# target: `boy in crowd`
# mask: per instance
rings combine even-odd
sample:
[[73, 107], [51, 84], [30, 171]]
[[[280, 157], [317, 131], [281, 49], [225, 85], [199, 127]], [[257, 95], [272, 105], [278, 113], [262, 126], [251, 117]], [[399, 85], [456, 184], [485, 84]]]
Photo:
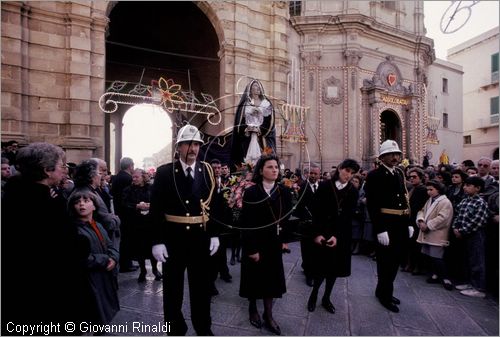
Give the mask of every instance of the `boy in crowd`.
[[93, 215], [96, 209], [97, 201], [95, 195], [88, 191], [77, 192], [71, 195], [68, 204], [69, 213], [78, 229], [78, 233], [87, 240], [90, 248], [90, 253], [86, 262], [87, 277], [92, 291], [93, 297], [90, 301], [95, 305], [91, 308], [88, 308], [85, 318], [97, 324], [109, 324], [120, 309], [116, 285], [112, 271], [116, 266], [119, 259], [119, 253], [117, 249], [113, 247], [111, 240], [103, 226], [94, 220]]
[[485, 229], [488, 219], [488, 205], [479, 195], [485, 184], [484, 180], [477, 176], [471, 176], [466, 179], [464, 183], [464, 191], [467, 197], [460, 202], [457, 207], [457, 214], [452, 226], [455, 236], [459, 239], [463, 239], [465, 242], [471, 284], [456, 285], [456, 289], [460, 290], [461, 294], [472, 297], [485, 297], [484, 291], [486, 287], [485, 266]]

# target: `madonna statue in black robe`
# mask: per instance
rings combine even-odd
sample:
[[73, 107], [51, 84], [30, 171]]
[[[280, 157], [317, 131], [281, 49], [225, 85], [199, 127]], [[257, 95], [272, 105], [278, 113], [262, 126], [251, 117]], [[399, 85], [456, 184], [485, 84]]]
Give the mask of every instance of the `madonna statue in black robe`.
[[274, 109], [269, 99], [264, 95], [264, 91], [262, 85], [259, 81], [254, 79], [246, 87], [236, 111], [233, 132], [231, 154], [231, 160], [234, 167], [249, 162], [255, 164], [265, 150], [276, 154], [275, 126]]

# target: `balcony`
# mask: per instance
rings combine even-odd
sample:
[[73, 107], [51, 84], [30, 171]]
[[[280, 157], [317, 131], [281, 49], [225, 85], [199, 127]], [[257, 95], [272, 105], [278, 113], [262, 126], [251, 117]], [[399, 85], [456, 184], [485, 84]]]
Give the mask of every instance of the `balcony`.
[[496, 127], [498, 127], [499, 121], [499, 115], [497, 114], [495, 115], [491, 115], [490, 117], [486, 118], [479, 118], [478, 120], [478, 124], [477, 124], [479, 129], [486, 129]]
[[484, 90], [485, 91], [491, 89], [498, 88], [499, 82], [499, 72], [497, 71], [491, 73], [491, 82], [481, 86], [480, 89]]

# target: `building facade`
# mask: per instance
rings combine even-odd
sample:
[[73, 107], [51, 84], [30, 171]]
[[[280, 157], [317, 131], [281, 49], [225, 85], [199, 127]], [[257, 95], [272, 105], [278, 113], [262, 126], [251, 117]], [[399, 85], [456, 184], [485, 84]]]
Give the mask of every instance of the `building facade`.
[[450, 164], [463, 162], [463, 149], [460, 145], [462, 141], [463, 119], [462, 115], [463, 109], [463, 103], [461, 98], [463, 90], [462, 85], [462, 79], [463, 75], [462, 66], [440, 59], [436, 59], [434, 63], [429, 67], [428, 102], [427, 145], [427, 154], [430, 163], [436, 165], [440, 163], [440, 158], [443, 153], [449, 160]]
[[[223, 134], [234, 124], [234, 111], [249, 76], [260, 80], [278, 110], [276, 123], [278, 150], [287, 167], [295, 168], [310, 161], [320, 162], [326, 171], [346, 157], [353, 157], [368, 167], [377, 155], [379, 143], [388, 138], [397, 139], [406, 158], [421, 163], [428, 149], [429, 98], [436, 95], [429, 92], [429, 68], [435, 59], [432, 40], [425, 36], [423, 1], [308, 1], [104, 2], [2, 2], [2, 140], [15, 139], [23, 144], [35, 141], [48, 141], [65, 147], [71, 162], [94, 156], [103, 156], [114, 166], [121, 156], [121, 125], [126, 109], [121, 106], [114, 114], [104, 114], [99, 106], [99, 98], [116, 80], [143, 85], [161, 77], [169, 77], [191, 92], [208, 94], [215, 98], [222, 115], [221, 123], [212, 126], [197, 115], [190, 119], [208, 134]], [[303, 135], [302, 141], [287, 136], [286, 131], [294, 121], [282, 103], [303, 107], [298, 117]], [[111, 143], [117, 148], [110, 150]]]
[[447, 60], [463, 66], [463, 155], [464, 159], [470, 159], [477, 163], [478, 159], [484, 156], [491, 158], [498, 159], [499, 143], [499, 70], [499, 28], [497, 27], [448, 50]]

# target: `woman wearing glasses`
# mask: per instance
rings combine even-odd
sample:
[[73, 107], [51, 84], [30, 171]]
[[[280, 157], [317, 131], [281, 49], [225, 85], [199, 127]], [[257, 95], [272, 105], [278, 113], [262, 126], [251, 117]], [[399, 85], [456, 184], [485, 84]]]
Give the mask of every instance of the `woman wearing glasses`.
[[71, 225], [66, 209], [66, 201], [62, 196], [51, 193], [51, 188], [58, 185], [66, 173], [65, 164], [65, 153], [60, 147], [47, 143], [33, 143], [20, 150], [16, 158], [20, 175], [10, 178], [5, 187], [5, 194], [2, 200], [2, 274], [2, 306], [9, 309], [2, 312], [2, 320], [16, 324], [63, 324], [67, 322], [80, 322], [89, 307], [87, 302], [90, 292], [80, 262], [85, 260], [90, 251], [88, 244], [78, 236], [77, 228]]
[[421, 210], [428, 198], [427, 190], [423, 182], [425, 177], [423, 169], [416, 167], [409, 170], [408, 175], [411, 186], [409, 191], [410, 211], [410, 223], [414, 228], [414, 233], [410, 240], [408, 250], [408, 257], [406, 266], [403, 266], [403, 271], [410, 272], [414, 275], [420, 274], [422, 265], [420, 258], [421, 245], [416, 242], [419, 232], [416, 222], [417, 212]]

